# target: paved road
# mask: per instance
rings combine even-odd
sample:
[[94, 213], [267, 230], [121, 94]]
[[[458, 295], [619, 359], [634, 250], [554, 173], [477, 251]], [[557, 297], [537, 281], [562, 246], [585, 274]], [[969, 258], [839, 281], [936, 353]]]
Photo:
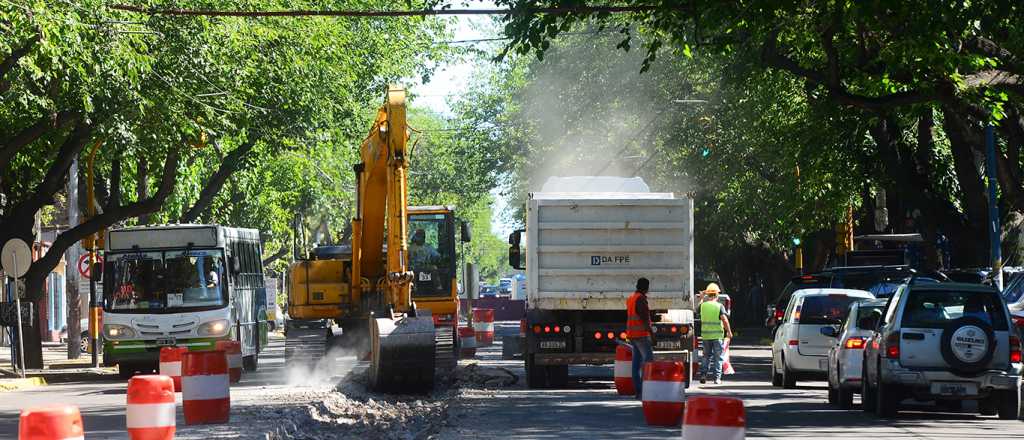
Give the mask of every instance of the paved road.
[[[1001, 421], [993, 417], [983, 417], [974, 412], [975, 406], [969, 402], [960, 413], [940, 413], [925, 405], [907, 407], [897, 420], [883, 421], [861, 411], [858, 403], [854, 410], [844, 411], [828, 404], [825, 382], [800, 383], [794, 391], [774, 388], [768, 383], [770, 354], [766, 346], [737, 346], [731, 357], [737, 375], [728, 376], [724, 384], [690, 388], [687, 395], [704, 394], [726, 395], [742, 398], [748, 412], [748, 438], [825, 438], [922, 439], [990, 439], [1008, 436], [1024, 438], [1024, 421]], [[568, 439], [679, 438], [679, 429], [645, 427], [640, 403], [617, 395], [614, 390], [610, 368], [572, 367], [570, 373], [575, 379], [566, 390], [527, 390], [523, 381], [508, 390], [468, 391], [451, 412], [455, 417], [466, 421], [443, 431], [440, 438], [484, 438], [500, 433], [504, 439]], [[497, 346], [483, 351], [480, 362], [484, 365], [507, 368], [522, 377], [522, 361], [502, 361]], [[509, 334], [518, 331], [515, 325], [498, 325], [497, 332]]]
[[[446, 426], [430, 438], [447, 439], [493, 438], [530, 439], [652, 439], [679, 438], [679, 429], [647, 427], [644, 423], [639, 402], [615, 394], [610, 367], [572, 367], [573, 380], [565, 390], [526, 390], [521, 361], [500, 360], [501, 347], [497, 345], [481, 350], [476, 360], [460, 362], [464, 367], [473, 361], [485, 366], [506, 368], [519, 376], [519, 383], [500, 389], [462, 388], [448, 409]], [[939, 413], [926, 406], [909, 407], [896, 421], [882, 421], [859, 410], [843, 411], [827, 404], [824, 383], [801, 383], [798, 389], [785, 391], [768, 385], [768, 352], [766, 347], [738, 346], [731, 357], [738, 374], [728, 377], [725, 384], [688, 390], [690, 395], [701, 393], [736, 396], [744, 399], [748, 414], [748, 438], [821, 438], [825, 437], [889, 439], [989, 439], [1009, 436], [1024, 437], [1024, 422], [977, 416], [971, 403], [961, 413]], [[125, 383], [114, 376], [98, 381], [68, 383], [9, 393], [0, 393], [0, 439], [13, 438], [21, 408], [55, 402], [73, 403], [81, 407], [88, 439], [124, 439], [124, 415]], [[277, 401], [275, 391], [296, 388], [289, 384], [283, 368], [281, 339], [275, 339], [262, 358], [259, 372], [245, 376], [242, 383], [232, 388], [233, 424], [214, 426], [184, 426], [179, 405], [178, 439], [250, 438], [273, 419], [247, 431], [245, 426], [267, 416], [273, 417], [274, 411], [247, 411], [247, 408], [303, 405], [301, 401]], [[518, 331], [518, 323], [498, 323], [497, 333], [513, 334]], [[312, 399], [323, 397], [311, 392]]]

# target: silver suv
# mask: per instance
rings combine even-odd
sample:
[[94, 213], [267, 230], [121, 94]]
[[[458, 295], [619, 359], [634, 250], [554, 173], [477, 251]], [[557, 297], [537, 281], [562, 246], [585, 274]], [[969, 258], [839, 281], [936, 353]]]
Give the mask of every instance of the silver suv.
[[982, 415], [998, 415], [1003, 419], [1019, 419], [1021, 406], [1021, 340], [1011, 322], [1007, 307], [999, 293], [990, 286], [955, 283], [911, 283], [900, 286], [887, 305], [879, 323], [866, 344], [862, 373], [862, 395], [864, 411], [875, 411], [881, 417], [896, 416], [901, 401], [910, 398], [920, 401], [935, 401], [942, 407], [958, 408], [962, 400], [977, 400]]

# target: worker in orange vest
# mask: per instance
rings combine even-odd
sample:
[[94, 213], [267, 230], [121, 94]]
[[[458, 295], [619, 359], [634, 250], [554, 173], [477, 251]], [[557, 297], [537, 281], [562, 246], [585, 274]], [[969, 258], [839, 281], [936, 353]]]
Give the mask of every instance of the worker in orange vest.
[[632, 348], [632, 377], [636, 392], [637, 399], [642, 399], [642, 368], [645, 363], [653, 361], [652, 338], [654, 333], [651, 324], [651, 318], [647, 298], [650, 281], [646, 278], [639, 278], [636, 283], [636, 290], [627, 300], [627, 337]]

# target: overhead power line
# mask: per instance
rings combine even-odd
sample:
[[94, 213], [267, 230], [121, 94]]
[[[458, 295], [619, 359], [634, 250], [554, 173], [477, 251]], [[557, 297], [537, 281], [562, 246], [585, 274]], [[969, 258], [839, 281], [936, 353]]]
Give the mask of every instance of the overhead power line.
[[169, 8], [153, 8], [120, 4], [108, 6], [112, 9], [154, 15], [181, 16], [261, 17], [295, 17], [318, 16], [347, 17], [400, 17], [454, 15], [527, 15], [536, 14], [557, 15], [603, 13], [623, 13], [646, 12], [658, 10], [682, 10], [683, 6], [661, 6], [649, 5], [627, 6], [580, 6], [504, 9], [435, 9], [413, 10], [265, 10], [261, 11], [189, 9]]

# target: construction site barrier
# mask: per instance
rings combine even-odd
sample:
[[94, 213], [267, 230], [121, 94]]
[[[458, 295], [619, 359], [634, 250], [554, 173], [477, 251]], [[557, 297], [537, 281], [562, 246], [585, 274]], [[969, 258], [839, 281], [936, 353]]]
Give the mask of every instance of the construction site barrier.
[[226, 353], [228, 365], [230, 383], [236, 383], [240, 382], [242, 371], [242, 364], [241, 345], [239, 341], [227, 340], [220, 340], [215, 342], [215, 350], [222, 350]]
[[477, 346], [480, 347], [492, 345], [494, 337], [494, 309], [489, 309], [475, 308], [472, 310], [473, 316], [473, 320], [472, 324], [476, 334]]
[[139, 375], [131, 378], [128, 383], [127, 392], [126, 425], [129, 436], [132, 440], [170, 440], [174, 438], [176, 429], [176, 407], [174, 383], [171, 377], [163, 375]]
[[682, 420], [685, 398], [685, 366], [682, 362], [674, 361], [654, 361], [645, 364], [643, 370], [642, 395], [642, 404], [645, 420], [648, 425], [659, 426], [679, 426]]
[[636, 392], [632, 377], [632, 348], [628, 345], [619, 343], [616, 348], [614, 364], [614, 382], [616, 390], [619, 395], [635, 396]]
[[84, 440], [84, 430], [80, 413], [78, 407], [73, 405], [51, 405], [26, 409], [21, 412], [19, 422], [19, 440]]
[[682, 432], [682, 438], [689, 440], [745, 440], [745, 430], [746, 420], [744, 406], [742, 400], [736, 398], [713, 396], [694, 396], [687, 401], [686, 410]]
[[475, 356], [477, 343], [476, 342], [475, 330], [470, 327], [459, 327], [458, 332], [460, 347], [460, 358], [472, 358]]
[[221, 423], [229, 422], [230, 408], [230, 391], [227, 358], [223, 350], [209, 351], [189, 352], [184, 355], [182, 364], [183, 406], [186, 425]]
[[160, 348], [159, 361], [159, 374], [170, 377], [172, 380], [175, 392], [179, 392], [182, 390], [181, 381], [181, 362], [183, 354], [188, 351], [188, 347], [168, 347]]

